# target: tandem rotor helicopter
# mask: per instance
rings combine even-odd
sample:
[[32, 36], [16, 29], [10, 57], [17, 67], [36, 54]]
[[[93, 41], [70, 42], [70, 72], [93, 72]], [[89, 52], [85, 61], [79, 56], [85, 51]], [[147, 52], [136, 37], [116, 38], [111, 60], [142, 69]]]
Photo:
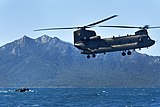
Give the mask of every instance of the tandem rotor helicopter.
[[[146, 25], [143, 27], [125, 26], [94, 26], [96, 25], [111, 19], [118, 16], [119, 15], [114, 15], [110, 17], [109, 17], [91, 24], [81, 27], [68, 27], [56, 28], [38, 29], [33, 31], [53, 30], [73, 29], [79, 29], [73, 32], [74, 38], [74, 46], [80, 50], [81, 50], [81, 54], [86, 54], [88, 59], [89, 57], [90, 59], [90, 54], [94, 59], [96, 56], [96, 54], [110, 52], [118, 51], [122, 51], [122, 56], [129, 55], [133, 54], [132, 53], [131, 50], [139, 49], [143, 48], [147, 48], [155, 44], [155, 41], [150, 38], [148, 34], [147, 29], [156, 28], [160, 28], [160, 26], [152, 27], [148, 26], [150, 25]], [[136, 31], [134, 35], [129, 35], [117, 37], [103, 38], [103, 39], [99, 36], [97, 36], [95, 31], [91, 30], [87, 30], [87, 28], [91, 28], [94, 27], [103, 27], [122, 28], [136, 28], [141, 30]]]

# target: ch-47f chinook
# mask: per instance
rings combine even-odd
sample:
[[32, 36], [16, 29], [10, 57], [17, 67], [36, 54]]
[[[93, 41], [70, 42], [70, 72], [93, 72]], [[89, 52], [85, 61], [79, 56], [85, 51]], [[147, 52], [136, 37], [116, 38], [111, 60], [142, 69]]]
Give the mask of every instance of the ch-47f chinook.
[[[122, 51], [122, 56], [129, 55], [133, 54], [132, 53], [131, 50], [139, 49], [143, 48], [147, 48], [155, 44], [155, 41], [150, 38], [148, 34], [147, 29], [156, 28], [160, 28], [160, 26], [152, 27], [148, 26], [150, 25], [146, 25], [143, 27], [125, 26], [94, 26], [96, 25], [103, 22], [113, 18], [118, 16], [116, 15], [112, 15], [114, 16], [109, 17], [94, 23], [81, 27], [74, 27], [56, 28], [52, 28], [33, 30], [35, 31], [50, 30], [54, 30], [73, 29], [79, 29], [75, 31], [74, 30], [73, 36], [74, 34], [74, 46], [80, 50], [81, 50], [81, 54], [86, 54], [89, 59], [91, 54], [94, 59], [96, 56], [96, 54], [109, 52]], [[135, 34], [131, 35], [122, 36], [118, 37], [103, 38], [103, 39], [99, 36], [97, 36], [95, 31], [91, 30], [87, 30], [87, 28], [91, 28], [94, 27], [103, 27], [122, 28], [136, 28], [141, 30], [136, 31]]]

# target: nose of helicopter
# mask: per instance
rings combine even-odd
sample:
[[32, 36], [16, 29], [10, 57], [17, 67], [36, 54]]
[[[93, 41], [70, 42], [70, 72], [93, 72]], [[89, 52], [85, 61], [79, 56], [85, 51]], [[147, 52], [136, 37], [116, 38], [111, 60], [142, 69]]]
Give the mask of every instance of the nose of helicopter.
[[155, 41], [153, 40], [151, 40], [151, 45], [154, 45], [155, 43]]
[[155, 44], [155, 40], [151, 40], [153, 39], [150, 40], [148, 45], [151, 46]]

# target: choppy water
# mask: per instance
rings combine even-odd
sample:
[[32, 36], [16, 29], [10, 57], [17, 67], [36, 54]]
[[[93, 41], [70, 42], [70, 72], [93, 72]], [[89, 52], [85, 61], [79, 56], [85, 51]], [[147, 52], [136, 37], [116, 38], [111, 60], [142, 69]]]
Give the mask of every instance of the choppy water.
[[12, 89], [6, 88], [0, 88], [0, 107], [160, 107], [160, 89], [158, 88], [137, 88], [139, 89], [131, 88], [132, 89], [124, 88], [33, 88], [28, 92], [21, 93], [19, 92], [14, 92], [15, 89], [11, 88]]

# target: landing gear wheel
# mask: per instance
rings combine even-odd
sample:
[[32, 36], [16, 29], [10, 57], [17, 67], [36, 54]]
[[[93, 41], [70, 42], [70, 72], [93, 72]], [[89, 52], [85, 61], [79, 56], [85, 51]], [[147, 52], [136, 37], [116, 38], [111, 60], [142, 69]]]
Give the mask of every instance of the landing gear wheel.
[[127, 54], [124, 52], [122, 52], [122, 56], [125, 56]]
[[127, 54], [130, 55], [132, 54], [131, 51], [128, 51]]
[[94, 54], [92, 54], [92, 57], [95, 58], [97, 56]]
[[88, 60], [90, 57], [90, 55], [87, 55]]

